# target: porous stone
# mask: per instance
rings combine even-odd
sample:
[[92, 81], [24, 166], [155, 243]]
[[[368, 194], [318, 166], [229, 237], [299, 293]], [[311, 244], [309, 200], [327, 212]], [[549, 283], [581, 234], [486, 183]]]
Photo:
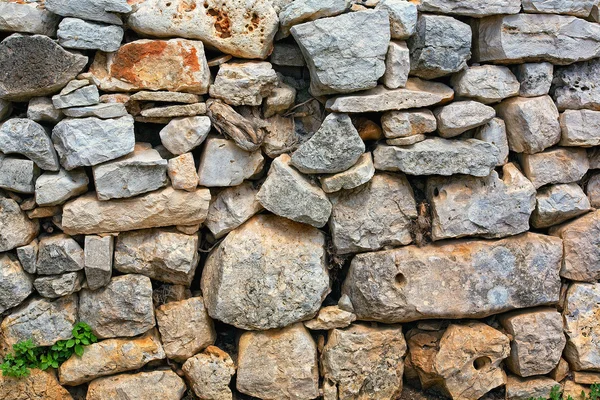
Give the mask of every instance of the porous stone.
[[567, 110], [560, 115], [560, 124], [562, 133], [559, 145], [564, 146], [591, 147], [600, 145], [600, 111], [584, 110]]
[[[407, 81], [410, 70], [410, 57], [409, 50], [405, 42], [391, 41], [389, 45], [385, 61], [385, 72], [382, 79], [385, 86], [390, 89], [401, 88], [405, 86]], [[397, 1], [401, 4], [412, 4], [405, 1]]]
[[536, 13], [563, 14], [576, 16], [584, 18], [588, 17], [592, 10], [593, 6], [598, 4], [595, 0], [523, 0], [523, 11], [529, 13]]
[[279, 82], [278, 86], [272, 90], [270, 94], [264, 99], [263, 106], [263, 114], [264, 118], [269, 118], [277, 114], [281, 114], [291, 108], [294, 104], [297, 92], [296, 89], [291, 86], [281, 82]]
[[79, 318], [90, 326], [97, 337], [101, 339], [120, 337], [132, 337], [146, 332], [155, 326], [155, 317], [152, 296], [152, 284], [148, 277], [135, 274], [129, 274], [113, 277], [107, 286], [95, 291], [85, 289], [80, 292], [79, 303]]
[[473, 137], [476, 139], [490, 143], [498, 148], [499, 152], [497, 166], [501, 166], [507, 163], [510, 149], [506, 132], [506, 127], [504, 121], [499, 118], [493, 118], [492, 120], [478, 128]]
[[347, 190], [356, 188], [370, 181], [376, 172], [373, 164], [372, 155], [368, 152], [360, 156], [356, 164], [345, 171], [334, 175], [320, 177], [321, 187], [325, 193], [331, 193], [339, 191], [343, 189]]
[[[193, 297], [189, 299], [175, 302], [170, 302], [161, 306], [156, 309], [157, 324], [160, 332], [163, 345], [166, 354], [168, 358], [179, 362], [183, 362], [208, 346], [214, 344], [216, 338], [216, 334], [213, 323], [206, 310], [202, 297]], [[181, 323], [185, 320], [185, 324]]]
[[212, 200], [209, 208], [208, 215], [204, 224], [213, 234], [217, 240], [241, 225], [254, 215], [263, 210], [263, 207], [258, 201], [256, 197], [258, 190], [252, 182], [245, 182], [237, 186], [227, 188], [218, 193]]
[[301, 172], [310, 174], [319, 173], [338, 173], [346, 170], [356, 163], [365, 150], [365, 146], [350, 118], [347, 114], [341, 114], [331, 113], [326, 117], [318, 131], [307, 141], [301, 145], [292, 155], [291, 160], [291, 164]]
[[51, 171], [58, 171], [59, 167], [58, 158], [49, 135], [45, 128], [39, 124], [31, 120], [23, 118], [15, 118], [5, 121], [0, 127], [0, 152], [7, 154], [18, 153], [34, 161], [41, 169]]
[[421, 0], [417, 3], [419, 12], [428, 12], [444, 14], [453, 14], [467, 16], [477, 18], [500, 14], [515, 14], [520, 13], [521, 5], [519, 0], [490, 0], [483, 2], [476, 0], [458, 0], [449, 2], [445, 0]]
[[482, 177], [487, 176], [497, 163], [499, 151], [495, 146], [489, 143], [474, 139], [462, 140], [450, 140], [439, 138], [431, 138], [410, 146], [402, 147], [378, 145], [373, 153], [375, 169], [389, 171], [400, 171], [410, 175], [432, 175], [436, 174], [446, 176], [457, 174], [464, 174]]
[[84, 281], [84, 276], [83, 272], [71, 272], [60, 275], [44, 276], [36, 278], [33, 283], [36, 290], [42, 297], [49, 298], [57, 298], [69, 295], [79, 291], [81, 288]]
[[558, 385], [560, 388], [560, 384], [554, 380], [547, 377], [540, 377], [522, 378], [512, 375], [508, 375], [506, 383], [506, 400], [527, 400], [533, 398], [550, 398], [550, 394], [553, 388]]
[[42, 237], [39, 242], [39, 246], [37, 264], [36, 270], [39, 275], [53, 275], [82, 270], [84, 267], [84, 254], [83, 250], [77, 242], [73, 238], [61, 233], [50, 236]]
[[4, 313], [5, 311], [22, 303], [33, 291], [32, 278], [26, 273], [17, 259], [9, 253], [0, 255], [0, 291], [4, 294], [0, 298], [0, 313]]
[[84, 255], [84, 268], [86, 277], [87, 287], [91, 290], [95, 290], [105, 286], [109, 283], [112, 275], [114, 247], [114, 238], [111, 236], [104, 236], [104, 237], [92, 235], [85, 236]]
[[46, 0], [45, 5], [48, 10], [56, 14], [66, 17], [73, 17], [87, 20], [98, 21], [116, 25], [122, 25], [121, 17], [115, 13], [128, 13], [132, 10], [128, 4], [127, 0], [105, 0], [101, 1], [87, 0], [82, 0], [77, 2], [73, 2], [68, 0]]
[[83, 50], [99, 50], [105, 52], [115, 52], [119, 50], [124, 33], [123, 27], [112, 25], [105, 25], [74, 18], [64, 18], [60, 23], [57, 34], [60, 45], [67, 48], [71, 48]]
[[428, 109], [421, 109], [409, 111], [390, 111], [381, 115], [381, 124], [385, 137], [390, 139], [408, 137], [421, 134], [434, 132], [437, 128], [437, 122], [433, 113]]
[[560, 124], [558, 120], [559, 114], [555, 104], [549, 96], [540, 96], [542, 97], [529, 98], [517, 97], [505, 100], [495, 108], [499, 118], [503, 119], [505, 123], [510, 150], [515, 152], [532, 154], [537, 153], [559, 142], [561, 134]]
[[183, 364], [182, 369], [186, 377], [191, 384], [191, 388], [198, 397], [203, 400], [232, 400], [232, 393], [229, 385], [232, 377], [236, 371], [235, 365], [229, 354], [214, 346], [208, 346], [204, 351], [190, 358]]
[[192, 153], [186, 153], [176, 157], [172, 158], [168, 160], [168, 168], [167, 170], [169, 178], [174, 189], [192, 191], [198, 186], [199, 179], [196, 170], [194, 159]]
[[284, 327], [298, 321], [310, 319], [316, 315], [324, 298], [330, 291], [324, 244], [325, 240], [324, 235], [315, 228], [293, 222], [277, 216], [263, 214], [254, 217], [228, 235], [210, 255], [204, 266], [201, 285], [206, 307], [211, 317], [243, 329], [252, 330], [261, 330]]
[[301, 0], [303, 1], [292, 2], [283, 8], [279, 14], [280, 27], [277, 35], [282, 38], [289, 36], [291, 27], [305, 22], [312, 21], [322, 18], [335, 16], [343, 13], [350, 8], [351, 1], [347, 0]]
[[0, 252], [8, 251], [21, 246], [29, 244], [39, 233], [40, 227], [39, 222], [30, 220], [20, 208], [18, 203], [12, 199], [0, 196]]
[[520, 161], [524, 173], [537, 189], [547, 184], [568, 183], [579, 181], [585, 174], [588, 170], [589, 164], [585, 149], [573, 148], [553, 148], [537, 154], [521, 154]]
[[189, 152], [203, 143], [211, 129], [211, 124], [210, 119], [206, 116], [195, 116], [193, 117], [176, 118], [170, 121], [159, 133], [163, 146], [173, 154], [178, 155]]
[[572, 370], [578, 371], [585, 370], [598, 370], [600, 367], [600, 347], [596, 346], [600, 335], [600, 325], [597, 316], [600, 311], [600, 283], [572, 283], [567, 290], [563, 313], [564, 323], [564, 330], [567, 337], [567, 344], [564, 353], [564, 355]]
[[600, 111], [600, 91], [596, 84], [596, 78], [600, 72], [600, 63], [597, 59], [574, 64], [564, 67], [556, 68], [553, 83], [553, 96], [559, 110], [574, 109], [588, 109]]
[[222, 64], [219, 69], [218, 73], [213, 84], [211, 84], [209, 92], [211, 97], [220, 99], [228, 104], [236, 106], [246, 105], [251, 106], [257, 106], [261, 105], [264, 97], [268, 96], [278, 83], [278, 78], [276, 73], [269, 62], [259, 61], [246, 61], [244, 62], [233, 62]]
[[426, 192], [428, 200], [431, 205], [432, 225], [431, 237], [434, 241], [451, 238], [458, 238], [468, 236], [479, 236], [485, 238], [500, 238], [526, 232], [529, 228], [529, 219], [535, 208], [536, 191], [533, 185], [518, 169], [514, 164], [508, 163], [502, 169], [502, 179], [496, 171], [491, 171], [490, 175], [482, 178], [469, 176], [437, 177], [430, 177], [427, 182]]
[[[54, 106], [51, 99], [47, 97], [34, 97], [29, 100], [27, 111], [27, 118], [36, 122], [41, 122], [58, 123], [65, 116], [61, 110], [57, 110]], [[0, 104], [3, 102], [0, 99]]]
[[69, 171], [61, 169], [57, 172], [46, 172], [37, 178], [35, 185], [35, 199], [37, 204], [42, 207], [53, 206], [62, 204], [71, 198], [86, 192], [88, 188], [89, 179], [84, 169], [80, 168]]
[[291, 31], [303, 54], [311, 74], [310, 89], [313, 96], [337, 93], [347, 93], [376, 87], [377, 81], [385, 72], [385, 59], [390, 39], [390, 23], [388, 13], [382, 10], [370, 10], [361, 12], [354, 12], [292, 26]]
[[503, 66], [487, 65], [472, 66], [452, 76], [451, 83], [456, 95], [461, 97], [470, 98], [482, 103], [487, 104], [498, 102], [506, 98], [518, 95], [520, 87], [519, 82], [509, 68]]
[[467, 66], [467, 62], [471, 57], [471, 49], [472, 35], [471, 28], [466, 24], [448, 16], [422, 14], [419, 17], [416, 28], [416, 32], [408, 41], [408, 46], [410, 50], [410, 58], [411, 74], [426, 79], [434, 79], [462, 70]]
[[46, 36], [54, 36], [56, 32], [57, 27], [60, 17], [48, 11], [40, 4], [36, 2], [30, 2], [4, 1], [0, 3], [0, 31], [17, 32], [45, 35]]
[[590, 178], [587, 184], [586, 193], [589, 199], [591, 206], [595, 208], [600, 208], [600, 174], [594, 173]]
[[315, 399], [319, 394], [318, 384], [319, 376], [317, 358], [317, 347], [309, 332], [301, 322], [280, 330], [273, 330], [261, 332], [247, 332], [241, 335], [238, 348], [238, 367], [236, 385], [238, 391], [251, 396], [267, 399]]
[[305, 223], [319, 228], [324, 226], [327, 222], [331, 213], [332, 207], [325, 193], [317, 186], [290, 166], [290, 156], [283, 154], [272, 162], [267, 178], [256, 196], [257, 199], [264, 208], [280, 216], [299, 222]]
[[144, 399], [159, 398], [162, 400], [181, 400], [186, 391], [186, 386], [184, 380], [171, 370], [155, 370], [157, 371], [140, 372], [133, 374], [123, 374], [99, 378], [92, 381], [89, 385], [86, 400], [109, 400], [121, 397], [127, 399]]
[[547, 186], [540, 189], [536, 196], [536, 208], [532, 215], [531, 223], [534, 228], [545, 228], [556, 225], [585, 213], [591, 209], [589, 200], [579, 185], [575, 183], [569, 184], [560, 184]]
[[488, 122], [497, 115], [493, 108], [475, 101], [458, 101], [439, 108], [434, 111], [437, 122], [437, 128], [440, 136], [447, 138], [457, 136], [466, 131], [482, 125]]
[[380, 0], [375, 7], [378, 10], [388, 11], [390, 22], [391, 35], [392, 39], [398, 39], [403, 40], [407, 39], [415, 33], [418, 15], [417, 6], [411, 2], [400, 0]]
[[318, 314], [314, 319], [304, 322], [304, 325], [311, 330], [327, 330], [347, 327], [356, 320], [356, 315], [342, 309], [338, 306], [328, 306], [320, 309]]
[[54, 128], [52, 134], [52, 140], [60, 158], [61, 164], [65, 169], [70, 170], [83, 166], [92, 166], [118, 158], [132, 152], [135, 146], [134, 121], [131, 115], [116, 119], [101, 119], [93, 117], [77, 119], [66, 119], [58, 123]]
[[539, 63], [524, 63], [517, 66], [514, 71], [517, 78], [520, 84], [519, 95], [523, 97], [534, 97], [546, 95], [548, 94], [552, 84], [554, 67], [553, 64], [546, 62], [541, 62]]
[[38, 240], [34, 239], [32, 242], [27, 245], [20, 247], [16, 248], [16, 253], [19, 261], [24, 271], [28, 273], [32, 274], [36, 273], [37, 264], [38, 246]]
[[0, 396], [5, 400], [45, 400], [49, 399], [58, 400], [73, 400], [73, 398], [66, 389], [59, 384], [55, 373], [50, 370], [44, 371], [37, 369], [32, 369], [30, 375], [23, 377], [15, 378], [17, 377], [0, 376]]
[[145, 275], [153, 279], [174, 284], [190, 285], [199, 261], [198, 248], [199, 240], [197, 235], [188, 235], [171, 230], [152, 229], [120, 233], [116, 241], [114, 259], [114, 268], [121, 272]]
[[31, 194], [35, 192], [35, 185], [37, 177], [40, 175], [40, 171], [36, 164], [30, 160], [19, 159], [10, 157], [5, 157], [0, 152], [0, 188], [19, 193]]
[[509, 310], [557, 303], [559, 299], [560, 285], [559, 269], [562, 257], [562, 242], [557, 238], [530, 233], [495, 241], [481, 241], [473, 240], [430, 245], [424, 247], [408, 246], [392, 250], [356, 255], [352, 261], [348, 275], [343, 285], [342, 294], [348, 295], [359, 320], [373, 320], [387, 323], [406, 322], [423, 319], [440, 318], [479, 318]]
[[27, 101], [33, 97], [44, 96], [56, 93], [78, 74], [86, 66], [88, 58], [82, 55], [68, 52], [47, 36], [39, 35], [30, 36], [18, 34], [14, 34], [4, 39], [0, 44], [0, 94], [0, 98], [12, 101]]

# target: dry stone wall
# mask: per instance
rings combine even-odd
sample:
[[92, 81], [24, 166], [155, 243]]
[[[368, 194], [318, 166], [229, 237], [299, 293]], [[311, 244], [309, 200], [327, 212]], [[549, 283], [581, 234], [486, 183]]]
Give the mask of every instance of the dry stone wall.
[[75, 323], [85, 321], [100, 340], [54, 369], [33, 371], [24, 379], [0, 375], [0, 398], [8, 400], [292, 399], [373, 400], [448, 398], [458, 400], [547, 398], [554, 385], [575, 396], [600, 379], [600, 210], [600, 34], [600, 11], [596, 0], [0, 0], [0, 358], [25, 339], [46, 347], [71, 337]]

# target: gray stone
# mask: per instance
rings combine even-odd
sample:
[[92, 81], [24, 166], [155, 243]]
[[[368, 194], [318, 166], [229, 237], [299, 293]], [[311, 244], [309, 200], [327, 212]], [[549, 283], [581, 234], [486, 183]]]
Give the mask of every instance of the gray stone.
[[467, 66], [467, 62], [471, 57], [471, 49], [472, 35], [471, 28], [466, 24], [448, 16], [430, 15], [422, 14], [418, 20], [416, 32], [408, 41], [408, 46], [410, 50], [410, 56], [411, 74], [426, 79], [432, 79], [444, 76], [462, 70]]
[[418, 8], [420, 12], [428, 12], [444, 14], [453, 14], [467, 16], [477, 18], [500, 14], [516, 14], [520, 12], [521, 6], [520, 0], [487, 0], [483, 2], [476, 0], [457, 0], [453, 1], [441, 0], [422, 0], [418, 2]]
[[190, 358], [183, 364], [182, 369], [194, 392], [200, 399], [217, 400], [228, 400], [232, 399], [232, 393], [229, 386], [232, 376], [236, 373], [235, 363], [227, 353], [214, 346], [209, 346], [205, 351]]
[[359, 320], [373, 320], [387, 323], [406, 322], [425, 319], [468, 318], [479, 318], [514, 309], [554, 304], [558, 303], [561, 284], [559, 272], [562, 255], [561, 240], [550, 236], [528, 233], [495, 241], [469, 240], [430, 245], [424, 247], [408, 246], [392, 250], [361, 254], [354, 257], [341, 293], [348, 295]]
[[564, 352], [565, 358], [569, 363], [571, 369], [576, 371], [587, 370], [598, 370], [600, 367], [600, 347], [597, 346], [597, 339], [600, 334], [600, 325], [597, 316], [600, 311], [600, 283], [572, 283], [567, 290], [563, 314], [564, 324], [564, 330], [567, 337], [567, 344]]
[[179, 156], [169, 159], [167, 172], [173, 188], [179, 190], [184, 190], [191, 191], [195, 190], [198, 185], [199, 179], [196, 170], [195, 162], [192, 153], [186, 153]]
[[229, 104], [235, 106], [247, 105], [250, 106], [260, 106], [264, 97], [268, 96], [278, 83], [277, 75], [269, 62], [251, 61], [245, 61], [243, 62], [233, 62], [222, 64], [220, 67], [214, 82], [210, 87], [209, 92], [211, 97], [220, 99]]
[[280, 28], [277, 35], [282, 38], [289, 36], [291, 27], [305, 22], [312, 21], [322, 18], [335, 16], [343, 13], [349, 9], [351, 4], [351, 0], [301, 0], [292, 2], [281, 10], [279, 14]]
[[588, 170], [589, 164], [585, 149], [573, 148], [554, 148], [537, 154], [522, 154], [520, 157], [520, 163], [526, 176], [534, 185], [536, 189], [548, 184], [567, 183], [576, 182], [580, 180]]
[[5, 311], [22, 303], [33, 291], [32, 278], [26, 273], [17, 259], [9, 253], [0, 255], [0, 290], [3, 294], [0, 298], [0, 313], [4, 313]]
[[351, 113], [379, 112], [393, 110], [401, 110], [424, 107], [448, 102], [454, 98], [454, 91], [450, 88], [442, 83], [425, 81], [418, 78], [408, 78], [405, 88], [401, 88], [390, 90], [380, 85], [373, 89], [356, 94], [340, 96], [328, 99], [325, 107], [332, 112]]
[[84, 169], [82, 168], [69, 171], [61, 169], [57, 172], [45, 172], [36, 180], [35, 187], [35, 199], [37, 204], [42, 207], [53, 206], [62, 204], [72, 197], [85, 193], [88, 189], [89, 179]]
[[582, 19], [570, 16], [535, 14], [517, 14], [515, 15], [501, 15], [489, 17], [479, 20], [474, 32], [476, 39], [474, 46], [474, 57], [475, 61], [513, 64], [532, 61], [534, 62], [545, 61], [558, 65], [565, 65], [598, 57], [600, 53], [600, 26]]
[[518, 65], [515, 69], [515, 74], [520, 83], [519, 95], [523, 97], [534, 97], [546, 95], [548, 94], [552, 84], [554, 67], [553, 64], [546, 62], [541, 62], [539, 63], [526, 63]]
[[117, 337], [132, 337], [146, 332], [155, 326], [155, 317], [152, 296], [152, 287], [150, 279], [144, 275], [128, 274], [123, 276], [113, 277], [107, 286], [95, 291], [85, 289], [80, 292], [79, 305], [79, 318], [90, 326], [96, 336], [101, 339]]
[[76, 118], [95, 117], [105, 119], [109, 119], [122, 117], [128, 115], [127, 109], [126, 109], [124, 104], [120, 103], [101, 103], [103, 104], [90, 105], [92, 106], [74, 107], [61, 110], [68, 117]]
[[328, 271], [326, 263], [324, 234], [315, 228], [272, 215], [262, 214], [254, 217], [243, 225], [229, 234], [209, 256], [204, 267], [201, 284], [205, 305], [211, 317], [245, 330], [262, 330], [285, 327], [296, 322], [313, 318], [330, 290]]
[[491, 171], [489, 176], [482, 178], [466, 176], [441, 177], [430, 177], [427, 182], [427, 198], [431, 205], [432, 223], [432, 236], [433, 241], [451, 238], [458, 238], [468, 236], [479, 236], [485, 238], [500, 238], [519, 234], [529, 230], [529, 219], [535, 208], [535, 198], [536, 192], [532, 183], [526, 179], [514, 164], [508, 163], [502, 169], [502, 179], [496, 171]]
[[360, 12], [355, 12], [309, 22], [292, 27], [291, 31], [303, 54], [311, 74], [311, 86], [310, 90], [313, 96], [337, 93], [347, 93], [376, 87], [377, 81], [385, 72], [385, 59], [390, 39], [390, 26], [388, 12], [381, 10], [371, 10]]
[[383, 132], [386, 138], [392, 139], [397, 138], [401, 138], [433, 132], [437, 129], [437, 122], [433, 113], [427, 109], [420, 109], [409, 111], [392, 111], [384, 113], [381, 117], [381, 124]]
[[63, 87], [79, 73], [83, 70], [87, 63], [88, 57], [68, 52], [47, 36], [39, 35], [27, 36], [18, 34], [14, 34], [4, 39], [0, 44], [0, 94], [0, 98], [12, 101], [27, 101], [33, 97], [50, 95], [55, 93]]
[[42, 297], [49, 298], [57, 298], [69, 295], [79, 291], [81, 288], [84, 281], [84, 272], [71, 272], [60, 275], [44, 276], [38, 277], [34, 280], [33, 284], [36, 290]]
[[20, 341], [31, 340], [38, 346], [51, 346], [60, 340], [66, 340], [72, 338], [72, 329], [78, 318], [78, 311], [77, 294], [63, 297], [53, 301], [48, 299], [33, 298], [13, 310], [9, 315], [5, 317], [0, 326], [4, 344], [10, 347]]
[[587, 196], [588, 196], [591, 207], [600, 208], [600, 174], [596, 173], [590, 176], [590, 178], [587, 184], [586, 191]]
[[378, 250], [386, 246], [392, 246], [406, 245], [412, 242], [411, 231], [413, 220], [417, 218], [417, 209], [412, 189], [405, 176], [379, 173], [374, 176], [370, 182], [354, 190], [338, 192], [330, 196], [333, 207], [331, 218], [329, 224], [335, 249], [338, 254], [344, 254]]
[[320, 309], [318, 314], [314, 319], [304, 322], [304, 325], [311, 330], [326, 330], [344, 328], [348, 326], [356, 320], [356, 315], [342, 309], [338, 306], [328, 306]]
[[82, 270], [84, 267], [84, 251], [74, 239], [64, 234], [57, 234], [50, 236], [42, 237], [39, 242], [39, 246], [37, 264], [36, 270], [39, 275], [53, 275]]
[[277, 87], [273, 89], [269, 95], [265, 99], [263, 103], [263, 114], [264, 118], [269, 118], [277, 114], [282, 114], [293, 106], [296, 98], [296, 89], [280, 81]]
[[293, 154], [291, 158], [291, 164], [301, 172], [313, 174], [316, 173], [335, 173], [345, 171], [356, 163], [358, 159], [365, 151], [365, 146], [350, 118], [347, 114], [340, 114], [332, 113], [326, 117], [318, 131], [307, 141], [301, 145]]
[[554, 98], [559, 110], [574, 109], [583, 109], [600, 110], [600, 88], [597, 87], [596, 82], [597, 77], [600, 72], [600, 60], [594, 60], [572, 64], [572, 65], [555, 69], [553, 84]]
[[478, 128], [474, 136], [475, 139], [481, 140], [492, 144], [498, 148], [499, 152], [497, 166], [502, 166], [508, 162], [509, 150], [509, 145], [504, 121], [499, 118], [494, 118], [486, 124]]
[[[385, 61], [385, 72], [383, 76], [383, 82], [386, 87], [390, 89], [397, 89], [405, 86], [407, 81], [410, 70], [410, 57], [409, 50], [405, 42], [390, 41]], [[412, 4], [402, 0], [401, 3]]]
[[373, 163], [371, 152], [367, 152], [360, 156], [356, 164], [344, 172], [329, 176], [324, 176], [320, 177], [321, 187], [325, 193], [331, 193], [339, 191], [343, 189], [347, 190], [356, 188], [370, 181], [375, 173], [375, 169]]
[[36, 164], [33, 161], [8, 157], [3, 156], [0, 152], [0, 188], [19, 193], [31, 194], [35, 192], [35, 186], [36, 178], [40, 175], [40, 171]]
[[38, 246], [38, 242], [36, 238], [32, 242], [27, 245], [20, 247], [16, 249], [17, 256], [23, 269], [26, 273], [35, 274], [36, 272], [37, 265]]
[[28, 119], [20, 118], [12, 118], [0, 125], [0, 152], [7, 154], [15, 153], [23, 155], [35, 162], [41, 169], [52, 171], [58, 171], [59, 167], [57, 155], [46, 129], [37, 123]]
[[534, 228], [545, 228], [559, 224], [589, 211], [591, 207], [588, 199], [580, 186], [574, 182], [569, 184], [564, 184], [552, 185], [541, 188], [536, 195], [536, 208], [532, 215], [531, 223]]
[[240, 185], [224, 189], [213, 198], [210, 205], [207, 218], [204, 224], [213, 234], [217, 240], [238, 227], [254, 215], [263, 210], [263, 206], [258, 201], [256, 197], [258, 190], [255, 185], [249, 182], [245, 182]]
[[35, 97], [29, 100], [27, 111], [27, 118], [36, 122], [43, 122], [56, 123], [60, 121], [65, 116], [61, 110], [57, 110], [54, 106], [51, 99], [47, 97]]
[[273, 213], [295, 221], [305, 223], [320, 228], [326, 224], [330, 216], [332, 207], [325, 193], [317, 186], [290, 166], [290, 156], [283, 154], [272, 162], [267, 178], [256, 197], [263, 207]]
[[552, 379], [547, 377], [538, 377], [522, 378], [511, 375], [507, 376], [506, 389], [506, 400], [528, 400], [532, 398], [542, 398], [546, 399], [551, 397], [551, 392], [555, 386], [561, 387], [559, 383]]
[[596, 0], [523, 0], [523, 11], [529, 13], [566, 14], [586, 18], [590, 15], [593, 6], [598, 4]]
[[458, 101], [436, 109], [434, 112], [437, 122], [437, 128], [440, 136], [446, 138], [457, 136], [469, 130], [485, 124], [497, 115], [495, 110], [491, 107], [475, 101]]
[[300, 49], [297, 45], [293, 44], [285, 43], [281, 42], [275, 44], [272, 52], [268, 60], [273, 64], [281, 66], [304, 67], [302, 66], [306, 65], [304, 58]]
[[0, 99], [0, 121], [4, 120], [7, 117], [11, 114], [12, 110], [12, 103], [9, 102], [5, 100]]
[[496, 107], [496, 111], [499, 117], [503, 119], [505, 123], [510, 150], [519, 153], [537, 153], [559, 142], [561, 129], [558, 119], [559, 115], [558, 111], [552, 99], [548, 96], [531, 98], [517, 97], [505, 100]]
[[82, 166], [92, 166], [118, 158], [132, 152], [135, 144], [134, 121], [130, 115], [122, 118], [104, 120], [93, 117], [78, 119], [67, 119], [60, 122], [53, 129], [52, 138], [64, 169], [70, 170]]
[[60, 109], [72, 107], [95, 105], [99, 103], [99, 93], [97, 87], [94, 85], [87, 85], [72, 91], [65, 92], [68, 86], [60, 93], [52, 97], [53, 104], [56, 109]]
[[388, 12], [390, 21], [391, 35], [391, 39], [396, 39], [403, 40], [407, 39], [415, 33], [418, 15], [417, 6], [413, 3], [402, 0], [380, 0], [376, 6], [376, 10], [383, 10]]
[[91, 236], [89, 235], [85, 237], [84, 250], [84, 262], [87, 287], [91, 290], [96, 290], [109, 284], [112, 274], [114, 247], [114, 238], [111, 236]]
[[479, 66], [472, 66], [452, 76], [451, 82], [456, 95], [462, 97], [471, 98], [482, 103], [487, 104], [498, 102], [506, 98], [518, 95], [519, 93], [520, 83], [510, 69], [503, 66], [485, 65]]
[[152, 279], [170, 283], [189, 286], [192, 280], [199, 261], [198, 247], [199, 243], [198, 235], [188, 235], [174, 231], [153, 229], [128, 232], [124, 232], [119, 235], [116, 241], [114, 257], [114, 268], [123, 273], [145, 275]]
[[26, 215], [20, 208], [18, 203], [12, 199], [0, 196], [0, 252], [8, 251], [21, 246], [27, 245], [39, 234], [40, 226], [38, 221], [29, 219]]
[[157, 371], [141, 372], [133, 374], [123, 374], [99, 378], [94, 380], [89, 384], [87, 393], [86, 400], [109, 400], [121, 397], [125, 399], [148, 399], [155, 398], [163, 400], [178, 400], [182, 399], [186, 391], [186, 386], [184, 380], [171, 370], [155, 370]]
[[561, 139], [558, 145], [565, 146], [591, 147], [600, 145], [600, 111], [584, 110], [565, 110], [560, 116], [560, 124], [562, 132]]
[[131, 6], [129, 6], [127, 0], [81, 0], [74, 2], [67, 0], [46, 0], [45, 5], [48, 10], [56, 14], [66, 17], [73, 17], [88, 20], [104, 22], [115, 25], [123, 25], [120, 16], [114, 13], [129, 13], [131, 10]]
[[170, 152], [175, 155], [183, 154], [189, 152], [203, 143], [210, 131], [211, 127], [211, 123], [209, 117], [205, 116], [195, 116], [191, 117], [177, 118], [170, 121], [159, 133], [162, 145]]
[[168, 181], [167, 176], [167, 169], [168, 161], [162, 158], [158, 152], [151, 148], [149, 144], [137, 144], [135, 148], [134, 152], [113, 161], [107, 162], [93, 167], [94, 181], [97, 195], [99, 200], [106, 200], [118, 198], [126, 198], [156, 190], [167, 185]]
[[0, 31], [19, 32], [34, 34], [39, 34], [49, 36], [54, 36], [60, 17], [48, 11], [40, 4], [36, 2], [26, 3], [28, 2], [5, 1], [0, 3]]
[[495, 146], [489, 143], [474, 139], [462, 140], [451, 140], [439, 138], [431, 138], [410, 146], [401, 147], [378, 145], [373, 153], [375, 169], [389, 171], [400, 171], [410, 175], [438, 175], [449, 176], [455, 174], [464, 174], [482, 177], [487, 176], [497, 163], [499, 151]]
[[73, 18], [66, 18], [61, 21], [57, 34], [60, 45], [64, 47], [85, 50], [99, 50], [105, 52], [116, 52], [120, 47], [124, 33], [123, 28], [113, 25], [105, 25]]

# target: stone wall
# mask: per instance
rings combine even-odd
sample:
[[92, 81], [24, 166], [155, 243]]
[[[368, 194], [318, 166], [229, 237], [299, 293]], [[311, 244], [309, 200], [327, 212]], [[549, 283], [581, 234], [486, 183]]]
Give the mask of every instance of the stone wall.
[[33, 370], [28, 378], [0, 377], [0, 399], [176, 400], [184, 399], [421, 399], [447, 397], [459, 400], [547, 397], [555, 384], [576, 398], [600, 377], [600, 192], [600, 14], [595, 0], [0, 0], [0, 355], [5, 355], [15, 343], [29, 339], [43, 347], [71, 337], [74, 323], [85, 321], [100, 340], [54, 370]]

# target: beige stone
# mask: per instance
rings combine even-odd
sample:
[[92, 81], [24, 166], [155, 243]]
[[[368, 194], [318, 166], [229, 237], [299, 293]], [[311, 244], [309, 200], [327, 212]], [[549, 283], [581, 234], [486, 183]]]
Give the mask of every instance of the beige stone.
[[338, 306], [328, 306], [320, 309], [318, 314], [314, 319], [304, 322], [304, 325], [311, 330], [328, 330], [338, 328], [344, 328], [348, 326], [356, 320], [356, 315], [342, 309]]
[[573, 379], [576, 383], [580, 384], [589, 385], [600, 383], [600, 373], [598, 372], [573, 371], [572, 376], [573, 374]]
[[534, 228], [545, 228], [556, 225], [583, 214], [587, 213], [591, 208], [589, 200], [581, 187], [576, 183], [564, 184], [550, 185], [539, 189], [536, 196], [536, 208], [532, 215], [531, 223]]
[[17, 378], [2, 376], [0, 373], [0, 398], [7, 400], [73, 400], [73, 398], [66, 389], [60, 385], [53, 370], [44, 371], [37, 369], [32, 369], [30, 376]]
[[217, 347], [213, 346], [209, 346], [201, 353], [190, 358], [183, 364], [182, 369], [194, 392], [201, 400], [232, 400], [232, 393], [229, 387], [230, 380], [236, 371], [235, 364], [229, 355]]
[[553, 379], [559, 382], [566, 378], [570, 371], [568, 362], [563, 358], [561, 357], [558, 364], [548, 375]]
[[167, 172], [174, 189], [192, 191], [198, 186], [198, 177], [194, 160], [192, 153], [185, 153], [179, 156], [169, 159]]
[[328, 175], [320, 177], [321, 187], [325, 193], [331, 193], [339, 191], [343, 189], [347, 190], [356, 188], [370, 181], [376, 172], [373, 164], [372, 155], [369, 151], [360, 156], [356, 164], [345, 171], [332, 175]]
[[507, 377], [506, 390], [506, 400], [526, 400], [542, 398], [546, 399], [550, 397], [550, 393], [555, 386], [560, 386], [560, 384], [554, 380], [546, 377], [541, 377], [521, 378], [513, 375]]
[[573, 283], [568, 288], [564, 305], [563, 315], [565, 327], [564, 329], [567, 336], [567, 344], [564, 352], [564, 356], [569, 363], [572, 370], [578, 371], [593, 370], [600, 370], [600, 323], [598, 316], [600, 313], [600, 283]]
[[421, 109], [409, 111], [390, 111], [382, 114], [381, 121], [383, 132], [386, 138], [391, 139], [403, 137], [408, 137], [420, 134], [430, 133], [435, 131], [437, 127], [437, 122], [432, 112], [428, 109]]
[[241, 62], [233, 62], [225, 63], [221, 65], [213, 83], [211, 84], [209, 92], [211, 97], [223, 100], [225, 103], [235, 106], [259, 106], [263, 103], [263, 98], [268, 96], [277, 85], [279, 80], [275, 71], [270, 63], [265, 61], [245, 61]]
[[589, 168], [589, 163], [585, 149], [577, 148], [561, 148], [557, 147], [535, 154], [520, 154], [520, 163], [524, 174], [534, 185], [536, 189], [548, 184], [566, 183], [577, 182], [585, 175]]
[[575, 400], [585, 400], [591, 391], [588, 387], [578, 384], [571, 380], [566, 380], [563, 384], [563, 398], [568, 398], [570, 397]]
[[186, 386], [183, 380], [174, 372], [170, 370], [158, 370], [160, 371], [142, 372], [134, 374], [123, 374], [107, 377], [99, 378], [91, 382], [88, 388], [86, 400], [144, 399], [176, 400], [180, 400], [183, 396], [186, 390]]

